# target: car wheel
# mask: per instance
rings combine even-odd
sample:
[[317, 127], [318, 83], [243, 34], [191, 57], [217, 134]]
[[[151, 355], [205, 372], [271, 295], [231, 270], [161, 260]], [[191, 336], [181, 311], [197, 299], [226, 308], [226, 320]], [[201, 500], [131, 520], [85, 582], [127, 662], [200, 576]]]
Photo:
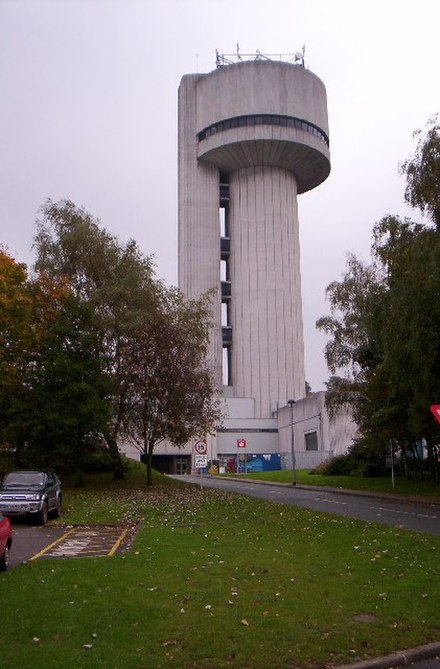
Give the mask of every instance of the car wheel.
[[3, 554], [0, 559], [0, 571], [5, 571], [8, 569], [9, 563], [9, 548], [10, 547], [6, 546]]
[[38, 513], [36, 516], [36, 521], [38, 525], [45, 525], [48, 519], [48, 506], [47, 502], [44, 502], [42, 509]]
[[53, 516], [54, 518], [58, 518], [61, 516], [62, 512], [62, 501], [60, 497], [57, 501], [57, 504], [53, 512]]

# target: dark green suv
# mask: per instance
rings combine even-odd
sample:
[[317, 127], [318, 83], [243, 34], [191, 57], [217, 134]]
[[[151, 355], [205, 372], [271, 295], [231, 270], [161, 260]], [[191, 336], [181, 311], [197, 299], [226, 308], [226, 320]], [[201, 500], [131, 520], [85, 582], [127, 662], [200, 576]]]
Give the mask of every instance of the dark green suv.
[[4, 478], [0, 490], [0, 512], [9, 517], [27, 517], [40, 525], [44, 525], [50, 513], [56, 517], [60, 517], [62, 505], [62, 496], [61, 483], [55, 472], [50, 470], [40, 471], [24, 470], [9, 473]]

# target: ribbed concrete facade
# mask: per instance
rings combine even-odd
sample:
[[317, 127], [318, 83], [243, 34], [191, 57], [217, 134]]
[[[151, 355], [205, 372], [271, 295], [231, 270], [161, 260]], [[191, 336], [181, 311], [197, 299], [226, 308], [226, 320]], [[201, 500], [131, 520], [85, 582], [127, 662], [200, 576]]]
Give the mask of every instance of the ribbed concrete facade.
[[[272, 418], [277, 407], [285, 406], [288, 399], [303, 398], [305, 386], [297, 195], [320, 184], [330, 172], [326, 94], [322, 82], [303, 66], [267, 60], [256, 60], [225, 66], [208, 74], [183, 76], [179, 91], [179, 286], [188, 297], [197, 297], [209, 290], [213, 291], [216, 328], [213, 334], [211, 354], [219, 386], [225, 377], [224, 360], [229, 359], [227, 396], [254, 400], [254, 419]], [[223, 210], [224, 222], [220, 225], [219, 209]]]
[[268, 417], [276, 405], [284, 405], [290, 396], [301, 397], [304, 393], [303, 335], [299, 263], [299, 250], [295, 176], [280, 167], [246, 167], [232, 173], [230, 180], [230, 211], [231, 245], [231, 302], [230, 310], [232, 333], [231, 378], [235, 396], [255, 398], [256, 417]]

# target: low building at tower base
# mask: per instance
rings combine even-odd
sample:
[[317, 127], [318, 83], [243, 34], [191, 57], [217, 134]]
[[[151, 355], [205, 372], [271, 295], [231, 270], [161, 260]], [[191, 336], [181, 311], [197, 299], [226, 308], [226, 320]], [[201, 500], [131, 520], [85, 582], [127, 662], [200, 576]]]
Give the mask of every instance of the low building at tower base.
[[[285, 469], [292, 469], [293, 455], [296, 469], [313, 469], [336, 455], [345, 454], [357, 439], [358, 429], [349, 409], [341, 409], [331, 416], [325, 405], [325, 391], [319, 391], [295, 402], [292, 406], [274, 407], [272, 418], [263, 419], [254, 417], [254, 401], [250, 398], [224, 398], [224, 419], [214, 435], [201, 435], [199, 440], [206, 441], [207, 467], [203, 470], [218, 473], [234, 472], [245, 473]], [[179, 449], [166, 441], [156, 447], [153, 458], [153, 468], [165, 474], [187, 474], [197, 472], [194, 447], [196, 439]], [[140, 451], [131, 443], [125, 441], [121, 450], [130, 457], [140, 460]]]

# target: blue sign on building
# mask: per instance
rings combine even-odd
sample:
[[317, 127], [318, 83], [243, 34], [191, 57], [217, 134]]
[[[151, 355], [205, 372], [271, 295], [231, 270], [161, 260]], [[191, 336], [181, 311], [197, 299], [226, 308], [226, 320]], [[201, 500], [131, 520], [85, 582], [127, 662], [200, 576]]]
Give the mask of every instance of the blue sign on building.
[[257, 454], [253, 455], [249, 455], [247, 459], [247, 467], [246, 465], [247, 472], [253, 472], [272, 471], [281, 469], [281, 454]]

